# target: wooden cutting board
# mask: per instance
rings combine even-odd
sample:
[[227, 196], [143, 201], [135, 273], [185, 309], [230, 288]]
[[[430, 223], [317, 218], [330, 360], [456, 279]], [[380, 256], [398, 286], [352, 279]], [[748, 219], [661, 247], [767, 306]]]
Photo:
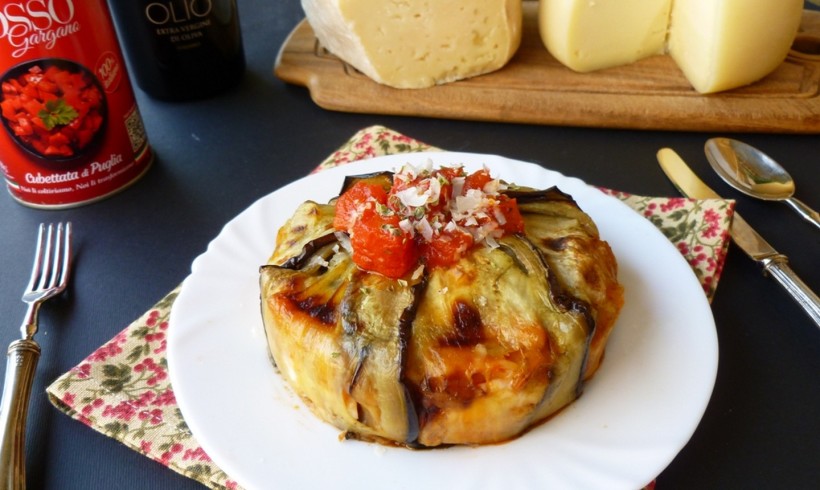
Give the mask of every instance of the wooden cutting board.
[[285, 82], [307, 87], [314, 102], [325, 109], [348, 112], [568, 126], [718, 132], [820, 133], [820, 12], [805, 10], [800, 32], [786, 61], [768, 77], [747, 87], [711, 95], [700, 95], [692, 89], [669, 56], [655, 56], [630, 65], [586, 74], [575, 73], [555, 60], [542, 45], [537, 24], [537, 2], [526, 2], [522, 44], [513, 59], [500, 71], [426, 89], [395, 89], [376, 83], [323, 49], [317, 41], [309, 24], [304, 19], [288, 37], [277, 56], [274, 73]]

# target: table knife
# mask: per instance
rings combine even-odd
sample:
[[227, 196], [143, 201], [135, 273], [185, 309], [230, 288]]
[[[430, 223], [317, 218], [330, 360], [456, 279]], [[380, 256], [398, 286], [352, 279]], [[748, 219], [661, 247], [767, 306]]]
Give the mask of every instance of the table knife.
[[[730, 229], [731, 236], [736, 245], [740, 248], [753, 260], [762, 266], [763, 270], [774, 278], [797, 302], [820, 328], [820, 299], [795, 273], [790, 267], [786, 256], [779, 253], [762, 237], [736, 212], [733, 217]], [[663, 148], [656, 153], [659, 164], [674, 186], [686, 197], [698, 199], [720, 199], [719, 195], [710, 188], [693, 172], [676, 152], [668, 148]]]

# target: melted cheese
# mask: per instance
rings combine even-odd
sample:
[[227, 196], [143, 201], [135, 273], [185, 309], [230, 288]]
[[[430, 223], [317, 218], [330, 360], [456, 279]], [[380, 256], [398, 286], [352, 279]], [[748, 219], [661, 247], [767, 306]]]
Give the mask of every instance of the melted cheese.
[[576, 71], [585, 72], [627, 64], [655, 54], [668, 53], [675, 61], [694, 88], [703, 94], [731, 89], [755, 82], [773, 71], [786, 57], [797, 31], [802, 15], [803, 0], [541, 0], [539, 12], [539, 26], [542, 39], [549, 52], [563, 64]]
[[398, 88], [422, 88], [466, 78], [497, 70], [506, 64], [518, 48], [521, 38], [522, 11], [521, 0], [442, 0], [434, 1], [412, 0], [302, 0], [303, 9], [320, 42], [325, 48], [377, 82]]

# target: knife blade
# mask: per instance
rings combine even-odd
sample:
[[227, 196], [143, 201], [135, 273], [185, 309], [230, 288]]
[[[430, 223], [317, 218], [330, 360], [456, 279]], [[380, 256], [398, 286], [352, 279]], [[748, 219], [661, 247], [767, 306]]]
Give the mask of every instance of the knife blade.
[[[796, 274], [790, 267], [786, 256], [778, 252], [743, 219], [736, 211], [730, 227], [730, 234], [735, 244], [757, 263], [787, 291], [816, 323], [820, 328], [820, 299]], [[686, 197], [700, 199], [721, 199], [719, 195], [705, 184], [688, 166], [676, 152], [669, 148], [663, 148], [656, 153], [659, 164], [673, 185]]]

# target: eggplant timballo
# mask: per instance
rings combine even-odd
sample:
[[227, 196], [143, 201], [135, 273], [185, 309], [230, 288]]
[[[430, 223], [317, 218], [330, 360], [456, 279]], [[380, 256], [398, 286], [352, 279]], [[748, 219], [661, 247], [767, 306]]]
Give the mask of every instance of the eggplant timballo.
[[[278, 232], [276, 247], [268, 263], [260, 268], [261, 307], [270, 355], [280, 374], [316, 415], [340, 429], [345, 437], [417, 448], [447, 445], [496, 443], [514, 438], [575, 400], [601, 363], [605, 345], [623, 303], [623, 290], [617, 279], [617, 263], [607, 243], [599, 238], [597, 227], [570, 196], [556, 189], [536, 190], [505, 185], [503, 193], [516, 201], [524, 222], [524, 232], [505, 235], [489, 246], [474, 246], [450, 267], [420, 267], [399, 280], [361, 269], [351, 259], [349, 237], [333, 228], [336, 198], [327, 204], [305, 201]], [[392, 179], [392, 173], [347, 178], [345, 188], [362, 179]]]

